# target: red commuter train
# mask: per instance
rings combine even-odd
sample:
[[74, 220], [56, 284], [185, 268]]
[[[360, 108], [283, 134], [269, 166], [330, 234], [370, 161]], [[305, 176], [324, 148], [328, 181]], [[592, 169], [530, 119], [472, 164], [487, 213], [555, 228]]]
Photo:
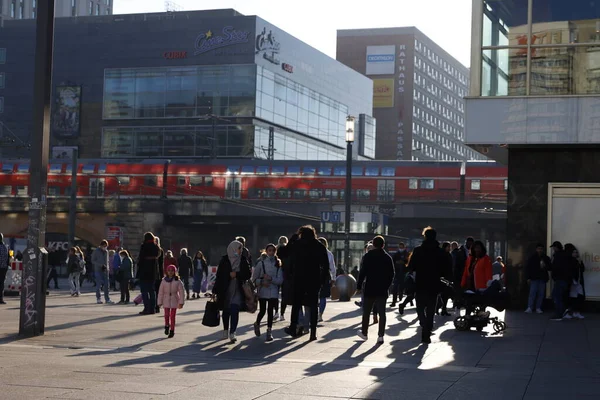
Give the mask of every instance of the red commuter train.
[[[301, 161], [231, 160], [221, 159], [208, 161], [124, 160], [79, 160], [77, 171], [77, 197], [84, 197], [173, 197], [225, 198], [239, 200], [302, 202], [315, 201], [343, 201], [345, 193], [346, 162], [342, 161]], [[390, 203], [406, 201], [474, 201], [505, 202], [507, 194], [507, 167], [493, 162], [399, 161], [353, 161], [352, 166], [352, 200], [359, 203]], [[24, 160], [2, 161], [0, 176], [0, 197], [28, 197], [29, 173], [29, 160]], [[66, 197], [70, 195], [72, 165], [67, 160], [51, 160], [48, 170], [48, 197]]]

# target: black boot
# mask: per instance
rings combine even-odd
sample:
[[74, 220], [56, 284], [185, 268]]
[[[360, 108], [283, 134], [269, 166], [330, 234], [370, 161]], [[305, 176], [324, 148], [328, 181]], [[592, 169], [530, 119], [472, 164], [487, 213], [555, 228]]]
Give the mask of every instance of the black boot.
[[402, 315], [404, 314], [404, 310], [405, 306], [404, 304], [400, 304], [399, 307], [399, 314]]
[[426, 344], [430, 344], [431, 342], [431, 332], [424, 330], [422, 332], [422, 336], [421, 343]]
[[298, 337], [298, 329], [296, 326], [292, 325], [289, 325], [291, 326], [285, 328], [284, 331], [287, 335], [289, 335], [294, 338], [297, 337]]
[[174, 334], [174, 330], [170, 330], [170, 334], [169, 332], [168, 338], [173, 338], [175, 333]]
[[165, 325], [165, 329], [164, 331], [165, 335], [169, 335], [170, 331], [170, 329], [169, 325]]

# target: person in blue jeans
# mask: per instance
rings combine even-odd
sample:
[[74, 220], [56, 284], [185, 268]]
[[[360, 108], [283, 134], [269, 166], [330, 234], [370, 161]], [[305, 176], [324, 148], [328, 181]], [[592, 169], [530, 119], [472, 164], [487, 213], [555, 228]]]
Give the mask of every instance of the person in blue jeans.
[[107, 248], [108, 244], [107, 240], [102, 240], [99, 247], [94, 250], [92, 254], [91, 260], [94, 270], [96, 282], [96, 292], [97, 304], [103, 304], [101, 297], [101, 288], [103, 288], [105, 300], [106, 304], [112, 304], [109, 293], [110, 288], [109, 281], [109, 256]]
[[541, 307], [546, 291], [546, 286], [549, 279], [548, 271], [551, 267], [551, 260], [544, 252], [545, 245], [539, 244], [536, 247], [536, 253], [530, 257], [527, 263], [526, 274], [528, 284], [530, 285], [529, 294], [528, 306], [525, 312], [530, 313], [535, 312], [539, 314], [543, 313]]
[[204, 278], [208, 276], [208, 264], [206, 259], [202, 252], [203, 251], [197, 251], [192, 263], [193, 265], [193, 292], [192, 299], [196, 299], [200, 298], [200, 294], [202, 289], [202, 282]]
[[552, 295], [555, 306], [555, 316], [552, 320], [562, 320], [565, 313], [565, 301], [571, 280], [570, 265], [572, 256], [564, 251], [562, 244], [556, 240], [551, 247], [554, 252], [550, 270], [552, 273], [552, 277], [554, 284]]

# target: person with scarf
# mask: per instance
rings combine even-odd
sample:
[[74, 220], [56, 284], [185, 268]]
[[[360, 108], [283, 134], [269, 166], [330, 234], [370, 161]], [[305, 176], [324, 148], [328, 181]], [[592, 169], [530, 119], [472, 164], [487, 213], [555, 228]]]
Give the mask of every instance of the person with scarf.
[[174, 337], [176, 314], [178, 309], [182, 309], [185, 302], [183, 285], [177, 273], [177, 267], [174, 265], [168, 265], [165, 270], [166, 274], [161, 283], [157, 298], [157, 302], [158, 306], [163, 306], [164, 311], [165, 327], [164, 333], [170, 338]]
[[159, 276], [159, 258], [161, 251], [155, 241], [155, 236], [150, 232], [144, 233], [144, 242], [141, 246], [138, 258], [138, 268], [136, 277], [139, 281], [144, 307], [140, 315], [156, 314], [156, 299], [155, 282]]
[[246, 309], [244, 293], [242, 286], [244, 282], [251, 278], [251, 270], [248, 260], [242, 254], [243, 246], [241, 242], [233, 241], [227, 246], [227, 254], [223, 256], [218, 266], [215, 284], [213, 288], [213, 292], [216, 296], [217, 307], [222, 311], [223, 325], [224, 330], [223, 335], [224, 339], [229, 338], [230, 342], [234, 344], [237, 340], [236, 335], [237, 326], [239, 321], [239, 312]]
[[202, 286], [203, 276], [206, 277], [208, 276], [208, 265], [207, 261], [202, 252], [203, 251], [198, 251], [195, 256], [193, 262], [193, 279], [194, 277], [193, 286], [193, 292], [192, 299], [199, 299]]
[[274, 317], [274, 313], [279, 296], [279, 289], [283, 281], [283, 273], [280, 266], [280, 261], [275, 254], [277, 249], [274, 244], [268, 244], [265, 249], [265, 253], [266, 257], [259, 260], [255, 266], [252, 278], [258, 288], [258, 292], [260, 308], [254, 327], [254, 332], [257, 337], [261, 337], [260, 326], [263, 317], [267, 314], [267, 332], [266, 341], [269, 342], [273, 341], [272, 329]]

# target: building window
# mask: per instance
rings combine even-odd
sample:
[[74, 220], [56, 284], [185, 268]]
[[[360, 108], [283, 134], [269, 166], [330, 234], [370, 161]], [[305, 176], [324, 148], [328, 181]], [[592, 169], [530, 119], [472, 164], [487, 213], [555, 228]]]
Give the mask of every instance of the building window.
[[6, 48], [0, 48], [0, 64], [5, 64], [6, 62]]
[[23, 19], [24, 17], [24, 5], [23, 0], [20, 0], [19, 7], [19, 19]]
[[89, 9], [88, 11], [89, 15], [93, 15], [94, 8], [94, 4], [93, 1], [89, 1]]
[[423, 189], [430, 190], [434, 189], [434, 180], [432, 179], [422, 179], [419, 181], [419, 185], [420, 189]]
[[100, 14], [100, 4], [96, 4], [96, 11], [95, 15], [99, 16]]
[[418, 179], [414, 178], [410, 178], [412, 179], [409, 179], [409, 189], [414, 190], [418, 189]]
[[0, 73], [0, 89], [3, 89], [5, 86], [5, 73], [1, 72]]
[[76, 0], [71, 0], [71, 15], [73, 16], [77, 16], [77, 11]]
[[0, 97], [0, 113], [3, 113], [4, 111], [4, 97]]
[[14, 19], [16, 16], [16, 0], [12, 0], [10, 6], [10, 17]]
[[476, 191], [482, 190], [481, 189], [481, 181], [479, 180], [472, 180], [471, 183], [471, 190]]

